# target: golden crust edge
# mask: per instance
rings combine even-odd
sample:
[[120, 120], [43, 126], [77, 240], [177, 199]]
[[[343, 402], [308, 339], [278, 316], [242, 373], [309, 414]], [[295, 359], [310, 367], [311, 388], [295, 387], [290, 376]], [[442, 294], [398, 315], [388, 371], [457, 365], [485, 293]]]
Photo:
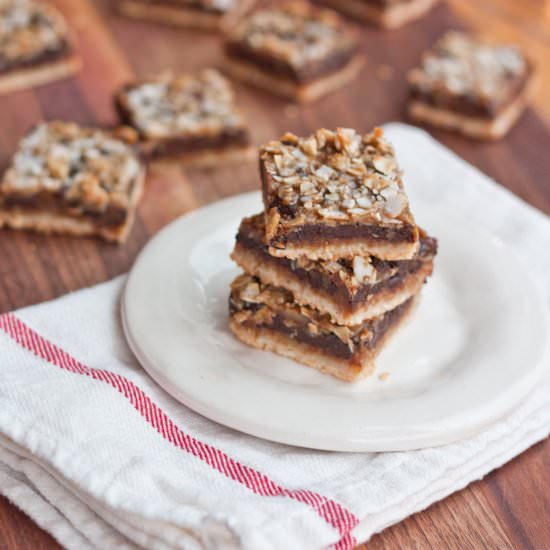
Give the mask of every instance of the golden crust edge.
[[324, 373], [348, 382], [353, 382], [372, 375], [376, 368], [375, 359], [380, 353], [394, 334], [408, 321], [418, 304], [420, 298], [418, 293], [398, 320], [390, 327], [379, 341], [374, 349], [362, 354], [360, 367], [353, 367], [347, 360], [331, 358], [312, 346], [298, 342], [283, 334], [266, 328], [252, 327], [237, 323], [230, 317], [229, 326], [234, 335], [242, 342], [254, 348], [269, 351], [288, 358], [308, 367], [314, 368]]
[[231, 58], [226, 55], [220, 69], [233, 78], [242, 82], [272, 93], [280, 97], [300, 103], [312, 102], [339, 89], [356, 78], [365, 64], [366, 60], [364, 56], [356, 53], [343, 68], [331, 74], [304, 85], [299, 85], [291, 81], [264, 72], [252, 64]]
[[82, 68], [82, 60], [77, 54], [73, 53], [58, 60], [44, 63], [40, 63], [36, 65], [14, 70], [0, 76], [0, 95], [6, 95], [14, 92], [44, 85], [73, 76]]
[[276, 266], [271, 266], [259, 259], [252, 253], [237, 243], [230, 257], [246, 272], [257, 277], [264, 283], [285, 288], [293, 293], [295, 299], [299, 304], [309, 306], [329, 314], [336, 323], [344, 325], [356, 325], [383, 314], [400, 305], [420, 291], [427, 278], [433, 273], [433, 260], [425, 260], [423, 265], [419, 271], [406, 277], [397, 291], [384, 290], [376, 294], [371, 301], [351, 312], [344, 311], [338, 302], [330, 300], [329, 296], [310, 287], [302, 282], [286, 269], [280, 269]]
[[352, 258], [356, 256], [364, 256], [371, 255], [383, 260], [409, 260], [413, 258], [417, 252], [419, 247], [419, 242], [418, 238], [413, 242], [402, 242], [398, 243], [378, 242], [369, 241], [363, 238], [345, 239], [323, 241], [319, 244], [304, 243], [297, 246], [287, 246], [284, 248], [277, 248], [270, 245], [268, 249], [270, 254], [276, 257], [285, 257], [291, 259], [296, 259], [301, 256], [305, 256], [312, 260], [337, 260], [341, 258]]
[[524, 88], [512, 102], [493, 119], [485, 119], [478, 117], [470, 117], [445, 109], [434, 107], [418, 100], [409, 101], [408, 108], [408, 114], [412, 120], [446, 130], [457, 132], [467, 137], [478, 140], [496, 140], [505, 136], [519, 120], [529, 104], [532, 95], [537, 85], [536, 75], [531, 75]]

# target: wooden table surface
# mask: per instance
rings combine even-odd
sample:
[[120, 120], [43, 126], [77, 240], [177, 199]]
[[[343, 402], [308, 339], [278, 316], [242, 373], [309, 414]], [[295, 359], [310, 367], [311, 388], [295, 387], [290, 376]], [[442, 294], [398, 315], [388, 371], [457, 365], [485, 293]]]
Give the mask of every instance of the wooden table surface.
[[[447, 28], [473, 28], [493, 37], [520, 42], [538, 63], [541, 83], [532, 108], [508, 137], [499, 143], [479, 144], [437, 131], [433, 135], [531, 204], [550, 214], [550, 135], [547, 125], [550, 121], [550, 1], [532, 0], [448, 0], [421, 22], [387, 33], [365, 28], [363, 34], [364, 49], [368, 56], [368, 66], [361, 78], [344, 90], [313, 105], [299, 108], [244, 87], [238, 87], [239, 98], [253, 124], [253, 137], [258, 144], [285, 131], [306, 132], [321, 126], [352, 126], [363, 130], [386, 121], [404, 119], [405, 71], [416, 63], [422, 50]], [[219, 41], [213, 36], [126, 20], [111, 13], [109, 0], [54, 0], [78, 31], [79, 46], [86, 67], [78, 78], [0, 99], [0, 165], [5, 165], [18, 139], [38, 120], [60, 118], [91, 124], [111, 124], [116, 120], [111, 98], [115, 88], [137, 75], [151, 74], [166, 68], [189, 69], [215, 63], [219, 58]], [[54, 298], [69, 291], [103, 281], [128, 270], [145, 242], [170, 220], [195, 207], [235, 193], [259, 188], [255, 162], [242, 166], [205, 171], [191, 170], [185, 172], [177, 166], [152, 169], [132, 235], [126, 245], [119, 247], [95, 241], [49, 236], [0, 231], [0, 312]], [[364, 548], [373, 549], [491, 549], [524, 548], [539, 550], [550, 549], [550, 444], [547, 439], [486, 478], [375, 536]], [[54, 540], [4, 499], [0, 499], [0, 549], [58, 548]]]

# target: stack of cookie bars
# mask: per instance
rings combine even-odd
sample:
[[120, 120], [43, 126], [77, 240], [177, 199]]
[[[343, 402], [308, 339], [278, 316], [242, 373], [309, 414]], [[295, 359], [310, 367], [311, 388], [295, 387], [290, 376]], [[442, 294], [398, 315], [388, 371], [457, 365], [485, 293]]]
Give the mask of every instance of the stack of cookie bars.
[[231, 257], [246, 272], [233, 280], [229, 302], [231, 329], [239, 339], [251, 346], [272, 351], [347, 381], [372, 374], [375, 359], [387, 341], [413, 309], [423, 285], [432, 272], [437, 243], [417, 226], [411, 213], [392, 146], [385, 140], [381, 128], [362, 136], [352, 129], [339, 128], [335, 132], [323, 129], [304, 139], [288, 133], [260, 148], [260, 162], [264, 212], [242, 220]]

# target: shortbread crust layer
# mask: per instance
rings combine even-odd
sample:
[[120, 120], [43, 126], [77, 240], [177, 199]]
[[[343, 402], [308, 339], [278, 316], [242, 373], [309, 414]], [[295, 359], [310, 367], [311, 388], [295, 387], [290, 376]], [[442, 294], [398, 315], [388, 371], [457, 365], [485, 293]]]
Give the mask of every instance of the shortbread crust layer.
[[419, 101], [413, 101], [409, 103], [408, 110], [410, 117], [417, 122], [448, 130], [457, 131], [468, 137], [479, 140], [494, 140], [499, 139], [506, 135], [519, 119], [530, 101], [528, 94], [521, 94], [493, 119], [469, 116], [448, 110], [435, 107]]
[[246, 272], [257, 277], [264, 283], [287, 288], [293, 293], [297, 302], [327, 313], [339, 324], [357, 324], [382, 314], [396, 307], [418, 292], [432, 272], [434, 255], [437, 249], [437, 242], [422, 232], [419, 251], [413, 259], [394, 262], [383, 261], [372, 257], [358, 257], [351, 260], [327, 261], [314, 261], [303, 257], [293, 260], [271, 256], [263, 240], [264, 227], [262, 214], [242, 221], [231, 258]]
[[412, 310], [417, 298], [411, 298], [399, 306], [379, 317], [357, 326], [349, 327], [334, 324], [324, 315], [310, 308], [299, 306], [293, 301], [292, 295], [283, 289], [261, 284], [258, 279], [243, 274], [234, 281], [230, 298], [230, 327], [236, 336], [249, 345], [274, 352], [347, 381], [352, 381], [371, 374], [375, 368], [374, 361], [392, 334], [401, 326]]
[[49, 61], [45, 61], [35, 65], [26, 65], [19, 68], [15, 68], [5, 73], [0, 73], [0, 95], [9, 94], [26, 89], [44, 85], [73, 76], [80, 71], [82, 64], [81, 60], [78, 56], [69, 54], [58, 59]]
[[365, 58], [360, 55], [356, 55], [347, 62], [347, 64], [332, 73], [305, 83], [298, 83], [288, 78], [262, 70], [255, 65], [241, 59], [237, 59], [226, 56], [223, 63], [223, 70], [232, 77], [238, 80], [269, 92], [286, 99], [300, 103], [306, 103], [315, 101], [339, 89], [356, 78], [365, 65]]

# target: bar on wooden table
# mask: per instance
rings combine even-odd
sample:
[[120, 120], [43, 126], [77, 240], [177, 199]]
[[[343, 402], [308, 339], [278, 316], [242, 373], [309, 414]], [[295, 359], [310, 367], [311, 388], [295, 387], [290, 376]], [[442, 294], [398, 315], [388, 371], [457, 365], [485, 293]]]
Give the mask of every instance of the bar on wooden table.
[[56, 8], [45, 3], [28, 0], [1, 0], [0, 5], [0, 94], [5, 94], [58, 80], [75, 74], [81, 67], [80, 58], [75, 54], [64, 18]]
[[73, 123], [57, 121], [38, 125], [22, 140], [10, 166], [0, 182], [0, 227], [62, 233], [80, 236], [89, 235], [99, 236], [109, 241], [120, 242], [124, 241], [131, 227], [135, 210], [143, 189], [144, 169], [132, 147], [122, 139], [134, 140], [135, 132], [129, 128], [122, 128], [111, 133], [93, 128], [83, 128]]
[[420, 67], [413, 69], [409, 74], [411, 93], [409, 103], [409, 115], [416, 121], [455, 131], [476, 139], [496, 139], [504, 136], [519, 118], [527, 106], [533, 83], [533, 66], [517, 46], [495, 44], [461, 32], [449, 31], [438, 40], [432, 49], [425, 53]]
[[437, 251], [437, 241], [420, 230], [420, 245], [417, 253], [411, 260], [385, 261], [372, 256], [357, 256], [351, 259], [325, 260], [311, 260], [304, 256], [294, 259], [272, 256], [265, 244], [265, 227], [263, 213], [242, 220], [236, 239], [236, 243], [231, 257], [245, 272], [257, 277], [264, 283], [285, 288], [293, 294], [297, 303], [328, 313], [335, 322], [341, 324], [358, 324], [395, 308], [419, 292], [428, 277], [432, 274], [434, 257]]
[[225, 45], [224, 69], [233, 77], [286, 98], [300, 102], [312, 101], [339, 88], [356, 77], [365, 62], [359, 51], [356, 34], [335, 12], [315, 7], [305, 2], [293, 1], [254, 12], [246, 18], [231, 32]]
[[215, 69], [204, 69], [195, 73], [184, 73], [176, 75], [165, 75], [128, 84], [116, 95], [116, 105], [125, 123], [134, 127], [140, 133], [140, 149], [147, 160], [166, 159], [178, 160], [187, 164], [212, 165], [230, 161], [240, 161], [252, 154], [249, 131], [242, 114], [235, 104], [233, 91], [229, 82]]
[[274, 352], [344, 380], [353, 381], [371, 374], [375, 367], [375, 359], [394, 332], [402, 325], [416, 304], [417, 297], [413, 297], [385, 314], [360, 324], [347, 326], [335, 324], [329, 315], [312, 308], [297, 304], [292, 293], [283, 288], [264, 284], [256, 277], [245, 274], [236, 278], [232, 284], [229, 302], [230, 312], [230, 328], [240, 340], [253, 347]]
[[115, 5], [119, 13], [126, 16], [146, 21], [155, 22], [210, 31], [220, 30], [234, 23], [253, 6], [256, 0], [115, 0]]
[[350, 17], [357, 20], [370, 23], [376, 26], [387, 29], [392, 29], [397, 28], [422, 17], [437, 4], [440, 0], [313, 0], [318, 3], [333, 8]]
[[377, 128], [364, 136], [351, 129], [339, 128], [334, 132], [323, 128], [303, 139], [287, 132], [280, 140], [270, 142], [260, 149], [260, 165], [266, 223], [266, 241], [271, 255], [293, 259], [303, 256], [311, 260], [321, 259], [332, 260], [370, 255], [386, 260], [401, 260], [414, 258], [419, 246], [419, 232], [410, 209], [393, 148], [384, 138], [382, 129]]

